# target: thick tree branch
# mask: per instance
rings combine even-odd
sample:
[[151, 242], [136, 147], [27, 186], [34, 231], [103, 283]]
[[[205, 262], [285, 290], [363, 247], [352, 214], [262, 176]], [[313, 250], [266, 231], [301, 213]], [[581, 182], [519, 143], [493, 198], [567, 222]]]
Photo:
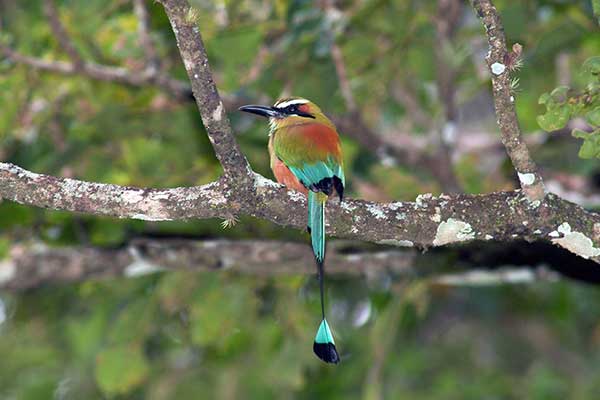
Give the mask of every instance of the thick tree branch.
[[0, 163], [0, 196], [21, 204], [34, 205], [38, 207], [100, 215], [156, 221], [162, 221], [178, 219], [224, 217], [230, 216], [228, 201], [224, 196], [225, 191], [221, 182], [214, 182], [203, 186], [166, 189], [142, 189], [109, 184], [91, 183], [72, 179], [55, 177], [33, 173], [10, 164]]
[[[600, 216], [551, 194], [538, 203], [532, 203], [519, 191], [477, 195], [459, 195], [434, 197], [429, 194], [419, 196], [416, 202], [379, 203], [348, 199], [341, 205], [331, 201], [327, 209], [327, 232], [335, 236], [389, 245], [425, 248], [475, 240], [511, 241], [517, 239], [550, 241], [584, 258], [600, 262]], [[13, 165], [0, 163], [0, 197], [23, 204], [53, 209], [155, 221], [214, 217], [229, 218], [233, 212], [270, 220], [279, 225], [306, 229], [306, 198], [255, 173], [254, 181], [249, 187], [237, 182], [225, 184], [220, 181], [198, 187], [163, 189], [143, 189], [57, 178], [29, 172]]]
[[546, 193], [542, 179], [522, 137], [515, 109], [514, 100], [511, 90], [509, 69], [506, 62], [509, 58], [503, 26], [499, 14], [491, 0], [473, 0], [473, 6], [484, 26], [489, 45], [489, 50], [486, 60], [491, 72], [494, 102], [497, 120], [501, 133], [501, 138], [519, 178], [522, 188], [529, 199], [533, 201], [540, 201]]

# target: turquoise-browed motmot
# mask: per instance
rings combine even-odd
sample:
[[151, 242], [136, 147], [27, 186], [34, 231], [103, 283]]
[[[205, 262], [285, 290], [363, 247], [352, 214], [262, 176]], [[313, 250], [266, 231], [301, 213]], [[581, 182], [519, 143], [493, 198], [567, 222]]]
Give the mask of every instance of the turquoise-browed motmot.
[[311, 242], [317, 265], [320, 287], [322, 319], [315, 338], [313, 349], [318, 357], [327, 363], [339, 363], [339, 358], [331, 331], [325, 317], [324, 296], [323, 292], [324, 272], [323, 266], [325, 255], [325, 205], [330, 195], [336, 193], [342, 202], [345, 183], [341, 146], [338, 134], [334, 125], [322, 112], [318, 106], [308, 100], [297, 97], [280, 99], [272, 106], [264, 106], [250, 105], [241, 107], [239, 110], [269, 117], [269, 148], [271, 168], [278, 182], [303, 193], [308, 196], [308, 230], [311, 236]]

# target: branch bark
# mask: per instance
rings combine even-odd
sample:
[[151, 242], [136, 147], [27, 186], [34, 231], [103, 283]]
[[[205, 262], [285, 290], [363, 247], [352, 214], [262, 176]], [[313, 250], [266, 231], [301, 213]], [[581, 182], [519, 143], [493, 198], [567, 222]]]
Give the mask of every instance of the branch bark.
[[450, 193], [459, 193], [463, 191], [457, 177], [454, 172], [453, 157], [454, 143], [455, 145], [457, 111], [455, 95], [456, 91], [455, 83], [457, 72], [447, 58], [446, 50], [450, 47], [459, 20], [461, 8], [461, 2], [457, 0], [438, 0], [438, 13], [435, 18], [436, 34], [436, 42], [434, 46], [434, 51], [436, 67], [436, 76], [438, 95], [444, 110], [444, 122], [442, 127], [439, 131], [439, 146], [436, 156], [445, 174], [444, 179]]
[[24, 55], [17, 52], [0, 42], [0, 51], [7, 59], [17, 63], [23, 64], [36, 69], [66, 75], [80, 75], [101, 81], [118, 83], [135, 87], [141, 87], [154, 86], [174, 96], [175, 98], [186, 101], [193, 97], [188, 83], [171, 78], [164, 74], [153, 74], [146, 71], [139, 73], [135, 73], [123, 67], [109, 66], [86, 61], [79, 69], [74, 62], [58, 61], [50, 61]]
[[138, 21], [138, 37], [145, 54], [147, 68], [149, 69], [150, 73], [157, 73], [160, 68], [160, 60], [150, 34], [150, 16], [144, 0], [133, 0], [133, 9]]
[[[220, 240], [148, 239], [134, 239], [125, 246], [117, 248], [79, 247], [50, 248], [40, 243], [25, 243], [13, 245], [7, 258], [0, 261], [0, 289], [19, 290], [96, 279], [113, 279], [119, 277], [135, 277], [165, 271], [207, 271], [224, 270], [245, 274], [270, 276], [292, 274], [315, 274], [314, 261], [307, 244], [272, 241], [249, 240], [245, 241]], [[476, 269], [432, 276], [433, 270], [416, 269], [416, 251], [387, 249], [382, 251], [359, 250], [356, 243], [345, 241], [331, 242], [328, 250], [327, 269], [328, 274], [358, 275], [373, 276], [379, 274], [389, 274], [395, 278], [424, 278], [428, 283], [443, 286], [479, 286], [530, 283], [536, 281], [555, 281], [561, 278], [559, 274], [544, 267], [518, 267], [494, 269]]]
[[[396, 246], [425, 248], [475, 240], [511, 241], [517, 239], [550, 241], [584, 258], [600, 262], [600, 216], [549, 193], [542, 201], [533, 204], [520, 190], [482, 195], [443, 195], [437, 198], [429, 194], [419, 196], [416, 202], [379, 203], [348, 199], [341, 204], [331, 201], [327, 208], [328, 234], [340, 237]], [[196, 218], [230, 218], [232, 214], [243, 214], [265, 219], [280, 225], [306, 229], [306, 198], [255, 173], [251, 184], [218, 181], [199, 187], [164, 189], [146, 189], [62, 179], [30, 172], [10, 164], [0, 163], [0, 197], [23, 204], [46, 208], [152, 221], [181, 220]]]
[[[202, 271], [225, 270], [258, 275], [299, 274], [315, 274], [314, 260], [307, 244], [272, 241], [243, 241], [213, 240], [209, 241], [136, 239], [125, 247], [114, 249], [107, 249], [90, 247], [50, 248], [39, 245], [16, 245], [10, 251], [10, 256], [0, 262], [0, 288], [20, 290], [44, 285], [123, 276], [133, 277], [166, 270]], [[328, 248], [327, 273], [362, 274], [371, 274], [387, 272], [402, 276], [415, 274], [413, 263], [416, 252], [391, 250], [347, 254], [344, 250], [350, 244], [339, 242]]]
[[486, 60], [491, 72], [494, 104], [502, 141], [517, 173], [523, 190], [530, 200], [537, 201], [543, 199], [546, 192], [543, 181], [523, 139], [516, 114], [513, 94], [511, 93], [509, 69], [506, 64], [509, 57], [503, 26], [499, 14], [491, 0], [473, 0], [473, 6], [484, 26], [488, 41], [489, 49]]
[[186, 0], [162, 0], [161, 2], [166, 12], [174, 32], [183, 62], [192, 86], [192, 90], [204, 125], [217, 157], [224, 170], [224, 175], [239, 182], [250, 183], [252, 176], [250, 165], [236, 142], [224, 107], [213, 79], [204, 45], [199, 30], [191, 16], [192, 10]]

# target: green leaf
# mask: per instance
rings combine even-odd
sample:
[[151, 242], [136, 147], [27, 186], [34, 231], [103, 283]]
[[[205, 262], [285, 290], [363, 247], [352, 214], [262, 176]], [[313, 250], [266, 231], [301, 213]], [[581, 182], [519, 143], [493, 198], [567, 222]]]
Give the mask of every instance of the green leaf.
[[573, 129], [573, 131], [571, 133], [572, 136], [576, 138], [585, 139], [587, 139], [590, 134], [589, 132], [583, 131], [579, 129]]
[[599, 25], [600, 23], [600, 0], [592, 0], [592, 7], [594, 15], [598, 20]]
[[571, 115], [571, 110], [569, 106], [565, 106], [561, 107], [546, 111], [546, 114], [537, 117], [537, 121], [540, 127], [544, 130], [549, 132], [564, 128], [569, 120]]
[[587, 122], [591, 125], [595, 127], [596, 127], [600, 126], [600, 106], [599, 106], [588, 112], [585, 116]]
[[576, 129], [573, 129], [572, 136], [579, 138], [584, 140], [582, 145], [579, 151], [579, 157], [585, 159], [600, 158], [600, 129], [590, 133]]
[[95, 378], [100, 388], [109, 396], [128, 393], [143, 382], [146, 378], [149, 371], [149, 367], [140, 346], [135, 344], [117, 346], [105, 349], [97, 355], [96, 362]]
[[[596, 56], [594, 57], [588, 58], [583, 64], [583, 70], [592, 74], [600, 74], [600, 56]], [[594, 4], [600, 2], [600, 0], [594, 0]], [[595, 10], [595, 12], [597, 11], [599, 10]]]
[[562, 104], [563, 103], [567, 100], [568, 96], [567, 95], [570, 88], [571, 87], [567, 86], [562, 85], [564, 86], [559, 86], [554, 89], [550, 94], [551, 98], [553, 101], [554, 105]]

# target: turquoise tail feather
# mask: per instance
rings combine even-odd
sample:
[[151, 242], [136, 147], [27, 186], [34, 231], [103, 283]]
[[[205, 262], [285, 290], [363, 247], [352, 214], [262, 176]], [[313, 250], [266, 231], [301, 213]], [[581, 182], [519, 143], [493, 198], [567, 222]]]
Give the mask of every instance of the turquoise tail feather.
[[335, 345], [334, 339], [325, 317], [324, 294], [324, 271], [323, 266], [325, 255], [325, 202], [328, 200], [326, 195], [309, 191], [308, 198], [308, 226], [311, 237], [311, 243], [317, 264], [320, 289], [322, 320], [316, 334], [313, 346], [314, 353], [324, 362], [337, 364], [340, 360]]
[[334, 339], [326, 319], [323, 319], [321, 322], [317, 331], [313, 345], [313, 350], [316, 355], [322, 360], [327, 363], [331, 363], [335, 364], [339, 363], [340, 359], [336, 349]]
[[312, 191], [309, 191], [308, 196], [308, 211], [309, 217], [308, 226], [310, 231], [312, 248], [316, 259], [318, 263], [322, 263], [324, 261], [325, 253], [325, 215], [324, 213], [325, 203], [327, 199], [326, 195], [316, 193]]

